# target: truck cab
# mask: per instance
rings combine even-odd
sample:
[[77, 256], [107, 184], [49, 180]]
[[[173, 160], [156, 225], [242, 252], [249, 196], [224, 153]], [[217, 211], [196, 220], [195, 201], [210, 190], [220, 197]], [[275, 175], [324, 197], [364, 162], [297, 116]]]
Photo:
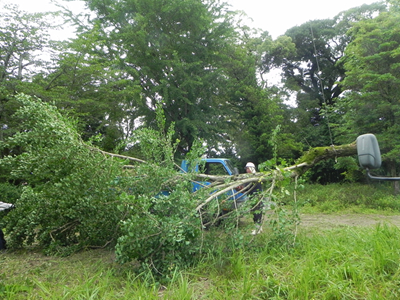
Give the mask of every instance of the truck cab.
[[201, 160], [201, 165], [204, 163], [204, 167], [198, 165], [200, 164], [196, 164], [192, 169], [187, 160], [183, 160], [181, 166], [181, 170], [186, 173], [192, 171], [210, 175], [236, 175], [240, 172], [235, 168], [230, 160], [225, 158], [206, 158]]
[[[188, 161], [183, 160], [181, 166], [181, 171], [186, 173], [189, 172], [197, 172], [202, 174], [211, 175], [220, 175], [231, 176], [239, 174], [238, 170], [232, 163], [229, 159], [223, 158], [205, 158], [201, 160], [200, 164], [197, 164], [193, 167], [190, 166]], [[232, 208], [241, 204], [247, 200], [247, 196], [233, 189], [229, 191], [228, 190], [227, 195], [228, 201], [232, 201]], [[205, 181], [195, 181], [192, 185], [192, 193], [212, 183]]]

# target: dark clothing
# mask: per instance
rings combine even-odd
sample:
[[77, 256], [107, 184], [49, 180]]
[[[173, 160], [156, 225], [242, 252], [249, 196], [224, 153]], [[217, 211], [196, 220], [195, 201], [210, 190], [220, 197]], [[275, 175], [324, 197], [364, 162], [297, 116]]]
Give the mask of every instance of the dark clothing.
[[0, 228], [0, 250], [2, 250], [6, 249], [6, 241], [5, 241], [3, 232]]
[[[16, 207], [12, 204], [3, 202], [0, 202], [0, 211], [4, 211]], [[4, 238], [4, 234], [2, 230], [0, 228], [0, 250], [6, 249], [6, 242]]]
[[262, 186], [260, 182], [257, 183], [250, 183], [248, 184], [252, 186], [249, 186], [248, 191], [249, 189], [248, 195], [252, 204], [253, 219], [254, 223], [259, 224], [261, 223], [262, 219], [262, 213], [263, 203], [257, 195], [263, 191]]
[[263, 191], [262, 186], [260, 182], [256, 183], [250, 183], [248, 184], [252, 186], [248, 188], [249, 192], [248, 195], [251, 196], [254, 194], [255, 194], [259, 193]]

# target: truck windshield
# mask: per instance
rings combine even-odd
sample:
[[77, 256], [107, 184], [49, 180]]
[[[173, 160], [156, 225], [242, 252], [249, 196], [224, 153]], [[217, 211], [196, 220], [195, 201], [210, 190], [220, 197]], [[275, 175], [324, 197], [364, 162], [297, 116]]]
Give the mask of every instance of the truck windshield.
[[220, 162], [208, 162], [205, 164], [204, 173], [204, 174], [215, 175], [229, 175], [229, 174], [222, 163]]
[[232, 175], [237, 175], [238, 173], [236, 168], [235, 168], [230, 160], [226, 160], [227, 167], [229, 168]]

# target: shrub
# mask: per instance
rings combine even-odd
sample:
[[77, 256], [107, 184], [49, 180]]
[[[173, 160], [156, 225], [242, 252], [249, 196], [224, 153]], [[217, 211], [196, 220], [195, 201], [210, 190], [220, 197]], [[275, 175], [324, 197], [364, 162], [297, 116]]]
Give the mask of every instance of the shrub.
[[0, 202], [13, 203], [15, 203], [18, 198], [20, 197], [22, 190], [22, 186], [5, 182], [7, 183], [0, 183]]
[[[87, 247], [98, 247], [106, 245], [115, 238], [118, 223], [122, 215], [115, 204], [117, 197], [110, 189], [110, 180], [121, 173], [121, 163], [115, 160], [107, 159], [89, 144], [82, 141], [76, 130], [74, 121], [60, 114], [55, 107], [24, 95], [16, 96], [22, 106], [13, 117], [19, 121], [20, 127], [16, 133], [0, 144], [2, 149], [7, 149], [9, 153], [16, 153], [3, 157], [0, 161], [0, 169], [12, 180], [25, 183], [20, 196], [16, 195], [15, 205], [17, 209], [10, 212], [5, 219], [10, 247], [21, 247], [26, 244], [30, 245], [36, 242], [47, 251], [67, 253]], [[23, 151], [12, 151], [18, 149]]]

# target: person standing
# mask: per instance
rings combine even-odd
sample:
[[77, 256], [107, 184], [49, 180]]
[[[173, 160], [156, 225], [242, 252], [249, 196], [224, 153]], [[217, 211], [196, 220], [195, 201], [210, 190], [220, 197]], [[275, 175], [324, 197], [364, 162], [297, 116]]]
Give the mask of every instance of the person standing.
[[[253, 230], [252, 230], [251, 234], [254, 235], [261, 233], [262, 231], [263, 204], [262, 201], [258, 195], [263, 191], [262, 186], [260, 182], [256, 182], [258, 183], [249, 183], [246, 188], [247, 192], [248, 190], [248, 195], [251, 201], [254, 206], [251, 211], [253, 212], [253, 221], [255, 225], [255, 229]], [[245, 167], [246, 173], [256, 173], [256, 168], [253, 162], [248, 162]]]
[[[4, 234], [1, 228], [0, 229], [0, 250], [2, 250], [6, 249], [6, 242], [4, 238]], [[9, 203], [1, 202], [0, 203], [0, 211], [6, 210], [14, 207], [14, 205]]]

